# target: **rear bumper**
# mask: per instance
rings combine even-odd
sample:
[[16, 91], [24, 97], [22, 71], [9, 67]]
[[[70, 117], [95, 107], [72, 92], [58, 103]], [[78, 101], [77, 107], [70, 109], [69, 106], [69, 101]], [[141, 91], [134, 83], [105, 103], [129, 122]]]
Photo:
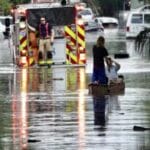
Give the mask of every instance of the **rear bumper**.
[[126, 38], [129, 39], [135, 39], [136, 38], [138, 34], [136, 33], [126, 33]]

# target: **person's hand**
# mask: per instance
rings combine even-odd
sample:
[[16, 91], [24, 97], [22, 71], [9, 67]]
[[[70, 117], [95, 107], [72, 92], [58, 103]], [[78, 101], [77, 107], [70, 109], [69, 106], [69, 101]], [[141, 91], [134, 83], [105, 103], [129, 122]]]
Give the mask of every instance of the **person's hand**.
[[111, 59], [112, 62], [115, 63], [115, 60]]

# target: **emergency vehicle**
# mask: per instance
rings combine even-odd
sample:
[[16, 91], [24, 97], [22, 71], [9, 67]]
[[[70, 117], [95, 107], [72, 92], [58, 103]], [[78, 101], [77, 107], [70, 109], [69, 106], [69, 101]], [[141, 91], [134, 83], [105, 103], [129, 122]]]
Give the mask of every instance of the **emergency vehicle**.
[[55, 64], [68, 64], [85, 65], [86, 63], [85, 38], [85, 34], [84, 25], [82, 21], [77, 15], [77, 9], [78, 9], [77, 5], [69, 5], [63, 6], [59, 3], [43, 3], [39, 4], [33, 3], [32, 4], [28, 4], [18, 5], [14, 10], [13, 8], [12, 13], [14, 21], [14, 31], [12, 34], [12, 38], [14, 50], [15, 51], [14, 55], [16, 64], [21, 67], [28, 67], [34, 65], [34, 64], [38, 58], [38, 51], [39, 53], [38, 44], [38, 32], [37, 30], [39, 22], [41, 17], [45, 16], [47, 21], [53, 26], [54, 32], [56, 35], [57, 31], [56, 29], [62, 29], [63, 27], [63, 31], [60, 33], [62, 34], [63, 32], [64, 38], [65, 39], [54, 39], [56, 36], [52, 35], [53, 40], [54, 40], [53, 48], [52, 53], [53, 51], [53, 55], [52, 62], [48, 61], [47, 60], [44, 64], [50, 66], [48, 65]]

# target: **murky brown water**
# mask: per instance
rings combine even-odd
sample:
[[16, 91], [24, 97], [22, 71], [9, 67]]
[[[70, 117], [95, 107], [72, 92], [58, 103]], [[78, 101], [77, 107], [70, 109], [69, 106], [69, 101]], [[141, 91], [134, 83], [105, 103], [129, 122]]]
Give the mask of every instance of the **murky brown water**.
[[[108, 38], [106, 45], [112, 55], [121, 50], [130, 52], [130, 58], [126, 59], [118, 59], [122, 67], [119, 73], [124, 74], [126, 86], [125, 95], [98, 97], [94, 97], [88, 94], [88, 90], [87, 86], [90, 80], [91, 74], [91, 54], [88, 50], [88, 63], [86, 67], [75, 67], [77, 68], [54, 66], [51, 68], [36, 68], [24, 69], [14, 68], [11, 66], [6, 67], [2, 66], [0, 68], [0, 136], [0, 150], [63, 150], [88, 150], [92, 149], [113, 150], [150, 150], [150, 131], [133, 131], [133, 126], [137, 125], [145, 127], [150, 127], [150, 83], [150, 62], [142, 58], [135, 54], [131, 44], [121, 38], [116, 40]], [[89, 41], [87, 49], [90, 50], [91, 44]]]

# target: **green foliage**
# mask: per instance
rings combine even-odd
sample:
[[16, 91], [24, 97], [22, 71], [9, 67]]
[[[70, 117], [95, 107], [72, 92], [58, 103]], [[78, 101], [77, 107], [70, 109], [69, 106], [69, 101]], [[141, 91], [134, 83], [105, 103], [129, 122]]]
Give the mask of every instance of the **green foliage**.
[[150, 3], [150, 0], [138, 0], [139, 2]]
[[10, 12], [10, 10], [12, 6], [13, 5], [25, 3], [29, 3], [31, 1], [29, 0], [0, 0], [0, 8], [4, 13], [4, 15], [8, 15]]
[[140, 32], [136, 38], [135, 43], [135, 47], [137, 51], [141, 54], [143, 54], [146, 46], [147, 47], [149, 48], [147, 49], [146, 49], [150, 55], [150, 41], [149, 43], [150, 39], [150, 28], [145, 28], [144, 30]]
[[11, 4], [9, 0], [0, 0], [0, 7], [2, 11], [3, 11], [5, 15], [9, 14], [10, 8], [11, 8]]
[[110, 16], [114, 16], [118, 11], [123, 9], [123, 1], [119, 0], [113, 0], [113, 3], [112, 0], [96, 0], [100, 7], [101, 7], [103, 14], [102, 15]]
[[12, 0], [11, 2], [14, 4], [20, 4], [24, 3], [28, 3], [32, 0]]

